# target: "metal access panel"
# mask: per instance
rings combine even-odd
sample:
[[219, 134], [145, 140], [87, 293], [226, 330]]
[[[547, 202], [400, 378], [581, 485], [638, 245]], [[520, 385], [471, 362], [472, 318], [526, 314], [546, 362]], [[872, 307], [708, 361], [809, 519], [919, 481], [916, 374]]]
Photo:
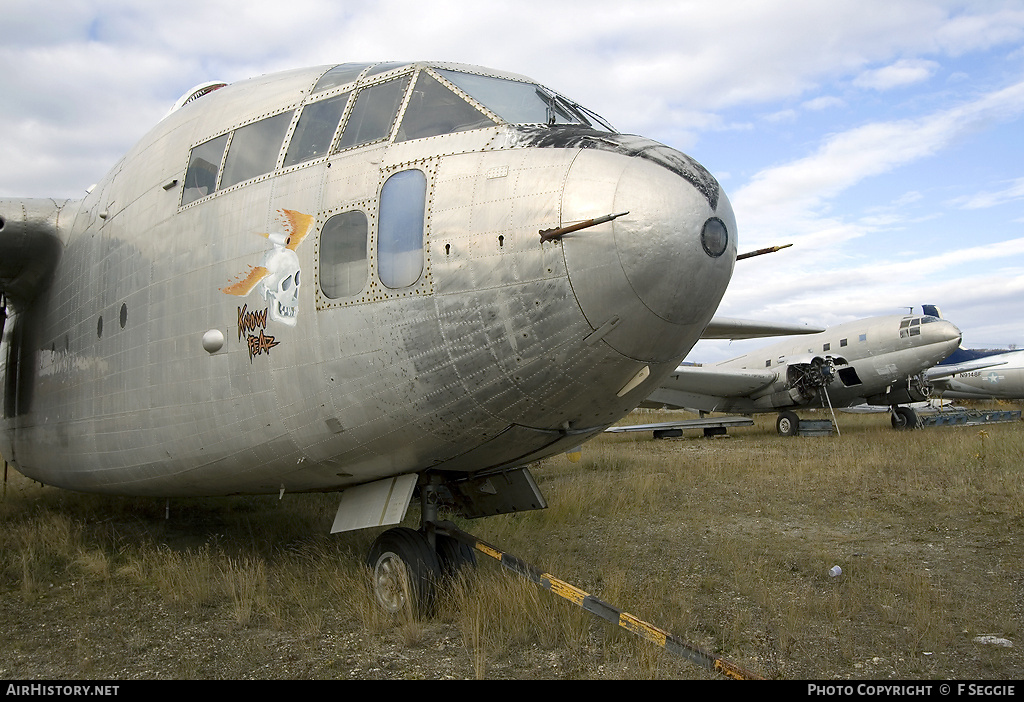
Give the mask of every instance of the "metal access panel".
[[453, 499], [465, 517], [474, 518], [514, 512], [547, 508], [547, 504], [528, 468], [522, 467], [482, 476], [476, 476], [462, 480], [447, 483]]

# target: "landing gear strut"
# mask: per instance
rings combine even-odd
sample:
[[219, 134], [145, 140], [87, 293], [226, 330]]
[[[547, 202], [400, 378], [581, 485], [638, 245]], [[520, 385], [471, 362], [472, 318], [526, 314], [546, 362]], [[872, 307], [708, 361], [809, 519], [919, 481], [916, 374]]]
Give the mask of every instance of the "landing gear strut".
[[442, 478], [421, 478], [419, 483], [422, 512], [422, 525], [419, 531], [405, 527], [389, 529], [380, 535], [373, 545], [368, 561], [373, 571], [374, 596], [385, 609], [394, 614], [416, 615], [426, 613], [432, 603], [436, 580], [467, 565], [475, 565], [475, 550], [499, 560], [501, 565], [591, 613], [663, 648], [702, 666], [707, 670], [738, 679], [761, 678], [720, 657], [715, 656], [635, 617], [570, 584], [460, 530], [453, 523], [436, 520]]
[[372, 545], [366, 562], [372, 572], [372, 588], [377, 602], [391, 614], [406, 613], [414, 618], [431, 613], [435, 601], [437, 585], [444, 580], [456, 577], [464, 567], [476, 566], [474, 548], [448, 535], [436, 533], [434, 526], [438, 520], [439, 489], [442, 481], [439, 476], [431, 476], [420, 482], [421, 525], [419, 530], [403, 527], [392, 528], [382, 533]]

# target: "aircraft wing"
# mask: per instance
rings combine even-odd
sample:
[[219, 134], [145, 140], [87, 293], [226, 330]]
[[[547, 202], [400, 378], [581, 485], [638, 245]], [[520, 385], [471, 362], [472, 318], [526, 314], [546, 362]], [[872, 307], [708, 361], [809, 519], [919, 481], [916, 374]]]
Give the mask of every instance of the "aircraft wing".
[[723, 317], [714, 317], [707, 326], [701, 336], [702, 339], [728, 339], [733, 340], [818, 333], [824, 331], [825, 327], [813, 327], [802, 324], [774, 323]]
[[777, 378], [776, 372], [768, 370], [733, 369], [727, 370], [698, 366], [680, 366], [670, 375], [641, 403], [642, 407], [662, 407], [692, 409], [707, 411], [729, 411], [730, 400], [743, 398], [775, 382]]
[[753, 421], [750, 417], [732, 416], [724, 417], [690, 419], [637, 425], [613, 426], [605, 429], [605, 433], [622, 433], [644, 431], [653, 431], [657, 439], [659, 433], [665, 433], [685, 429], [700, 429], [704, 430], [725, 429], [729, 427], [753, 425]]
[[1007, 360], [997, 360], [997, 357], [988, 356], [957, 364], [937, 365], [930, 368], [925, 371], [925, 376], [928, 381], [940, 380], [951, 376], [955, 374], [972, 371], [995, 366], [1005, 365]]
[[724, 370], [706, 366], [684, 366], [679, 367], [663, 381], [661, 387], [669, 389], [704, 395], [724, 397], [740, 397], [748, 395], [774, 382], [777, 378], [777, 372], [770, 370], [733, 369]]

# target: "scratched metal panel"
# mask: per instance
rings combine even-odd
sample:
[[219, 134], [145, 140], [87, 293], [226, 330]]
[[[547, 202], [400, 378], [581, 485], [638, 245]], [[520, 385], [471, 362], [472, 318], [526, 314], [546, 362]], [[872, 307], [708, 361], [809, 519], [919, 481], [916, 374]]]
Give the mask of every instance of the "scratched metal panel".
[[[700, 227], [706, 219], [716, 214], [728, 221], [731, 232], [735, 232], [735, 221], [724, 197], [715, 211], [692, 184], [658, 164], [603, 151], [582, 151], [574, 165], [563, 196], [564, 222], [576, 222], [604, 214], [630, 212], [616, 220], [564, 236], [562, 243], [575, 294], [595, 330], [616, 316], [621, 321], [603, 340], [629, 357], [661, 363], [682, 357], [698, 339], [693, 330], [710, 319], [731, 274], [732, 254], [713, 259], [704, 252], [700, 242]], [[671, 274], [678, 269], [708, 282], [698, 290], [689, 282]], [[680, 309], [693, 316], [679, 319]], [[735, 248], [735, 235], [729, 245]]]
[[557, 225], [561, 186], [572, 156], [572, 152], [552, 150], [543, 154], [523, 150], [443, 158], [436, 178], [432, 217], [433, 230], [431, 241], [437, 290], [442, 294], [496, 287], [511, 281], [520, 281], [565, 275], [560, 255], [548, 253], [540, 246], [539, 230]]

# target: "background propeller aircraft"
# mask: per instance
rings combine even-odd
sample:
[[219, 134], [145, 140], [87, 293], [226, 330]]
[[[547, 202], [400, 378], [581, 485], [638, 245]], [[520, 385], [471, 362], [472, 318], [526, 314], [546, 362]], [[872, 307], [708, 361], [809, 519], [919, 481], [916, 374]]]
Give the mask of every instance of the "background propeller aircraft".
[[777, 430], [782, 435], [795, 435], [799, 429], [799, 416], [792, 410], [813, 407], [844, 407], [866, 403], [891, 406], [893, 427], [902, 428], [918, 426], [915, 410], [903, 405], [928, 399], [932, 379], [954, 370], [941, 368], [928, 377], [929, 369], [960, 346], [961, 334], [957, 327], [936, 314], [882, 316], [844, 323], [799, 339], [790, 339], [721, 363], [701, 366], [680, 365], [643, 403], [644, 407], [663, 407], [743, 414], [778, 411]]
[[971, 362], [947, 363], [950, 359], [935, 367], [935, 370], [949, 368], [950, 372], [934, 382], [936, 395], [942, 399], [1002, 399], [1009, 400], [1024, 399], [1024, 351], [1009, 351], [1002, 353], [987, 354]]
[[418, 602], [439, 572], [471, 559], [465, 547], [434, 530], [442, 495], [469, 518], [545, 506], [526, 464], [575, 447], [627, 414], [671, 373], [703, 333], [753, 334], [749, 324], [713, 318], [736, 260], [736, 222], [728, 200], [714, 178], [690, 157], [649, 139], [621, 134], [587, 109], [523, 76], [472, 66], [436, 63], [377, 63], [305, 68], [231, 84], [208, 83], [190, 92], [80, 200], [0, 199], [0, 283], [3, 395], [0, 454], [22, 473], [45, 484], [87, 492], [159, 496], [274, 494], [297, 491], [343, 491], [333, 531], [398, 523], [417, 488], [423, 508], [421, 529], [393, 528], [380, 535], [369, 556], [381, 604], [396, 609], [409, 603], [397, 584], [409, 579]]

